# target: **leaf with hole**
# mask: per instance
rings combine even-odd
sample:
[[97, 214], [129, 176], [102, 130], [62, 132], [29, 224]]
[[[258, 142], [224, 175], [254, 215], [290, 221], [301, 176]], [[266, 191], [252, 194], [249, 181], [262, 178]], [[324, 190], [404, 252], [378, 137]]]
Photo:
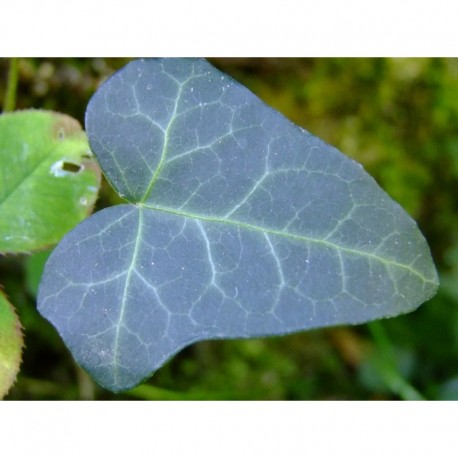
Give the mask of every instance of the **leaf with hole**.
[[105, 82], [89, 102], [86, 115], [86, 126], [91, 146], [107, 178], [127, 203], [102, 210], [85, 221], [62, 240], [47, 262], [38, 297], [39, 311], [54, 324], [79, 363], [103, 386], [117, 392], [137, 385], [184, 347], [198, 340], [279, 335], [314, 328], [349, 323], [354, 324], [411, 311], [436, 293], [437, 276], [426, 241], [413, 220], [376, 183], [360, 165], [290, 121], [257, 98], [250, 91], [201, 59], [161, 59], [133, 61]]
[[42, 248], [58, 242], [64, 234], [75, 226], [91, 212], [100, 184], [100, 171], [90, 152], [86, 137], [78, 122], [69, 116], [52, 112], [35, 110], [27, 110], [0, 115], [0, 253], [26, 252]]

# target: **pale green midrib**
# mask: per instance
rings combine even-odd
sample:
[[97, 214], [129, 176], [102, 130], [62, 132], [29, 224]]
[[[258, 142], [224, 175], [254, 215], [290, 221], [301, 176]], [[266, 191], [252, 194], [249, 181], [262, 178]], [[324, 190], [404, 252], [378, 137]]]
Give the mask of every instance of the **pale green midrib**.
[[420, 278], [423, 282], [427, 283], [438, 284], [435, 279], [428, 279], [420, 272], [414, 269], [410, 265], [400, 263], [392, 259], [384, 258], [375, 254], [351, 248], [341, 246], [325, 240], [301, 235], [282, 232], [283, 231], [257, 226], [252, 224], [239, 221], [189, 213], [169, 208], [155, 206], [148, 204], [141, 203], [140, 206], [149, 209], [173, 214], [187, 218], [222, 224], [226, 224], [236, 226], [245, 229], [279, 236], [291, 239], [323, 246], [339, 251], [355, 255], [373, 259], [387, 266], [393, 266], [407, 270]]
[[161, 172], [165, 162], [167, 155], [169, 139], [169, 134], [172, 126], [175, 120], [177, 110], [179, 102], [181, 98], [183, 87], [186, 82], [184, 82], [180, 85], [176, 99], [174, 109], [164, 133], [164, 144], [160, 160], [158, 165], [143, 196], [139, 203], [144, 203], [150, 195]]
[[132, 259], [129, 267], [127, 271], [126, 279], [121, 303], [119, 319], [116, 328], [116, 333], [113, 348], [113, 356], [114, 378], [115, 384], [118, 384], [118, 376], [119, 363], [118, 359], [119, 351], [119, 346], [120, 330], [124, 317], [126, 306], [126, 302], [133, 270], [134, 270], [137, 260], [139, 249], [141, 244], [143, 224], [143, 212], [139, 210], [138, 225], [134, 249], [132, 255]]

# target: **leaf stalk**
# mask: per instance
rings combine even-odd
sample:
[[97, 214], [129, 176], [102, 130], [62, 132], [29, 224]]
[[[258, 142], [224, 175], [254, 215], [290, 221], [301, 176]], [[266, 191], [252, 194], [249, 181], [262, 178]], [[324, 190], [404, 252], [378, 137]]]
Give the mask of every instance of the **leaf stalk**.
[[8, 73], [7, 83], [4, 100], [3, 112], [7, 112], [14, 111], [16, 106], [16, 97], [18, 81], [18, 58], [10, 58], [10, 65]]

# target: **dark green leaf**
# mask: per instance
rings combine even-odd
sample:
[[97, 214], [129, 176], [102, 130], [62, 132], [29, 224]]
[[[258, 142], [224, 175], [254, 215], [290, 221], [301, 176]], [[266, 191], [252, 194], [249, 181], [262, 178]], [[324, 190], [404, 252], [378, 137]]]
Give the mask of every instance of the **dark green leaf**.
[[382, 191], [361, 166], [271, 109], [249, 91], [202, 60], [168, 59], [134, 61], [108, 80], [93, 97], [88, 107], [86, 120], [90, 144], [112, 186], [131, 203], [106, 209], [92, 216], [64, 238], [47, 263], [38, 298], [40, 312], [54, 324], [81, 365], [87, 369], [99, 383], [115, 392], [137, 385], [183, 347], [197, 340], [275, 335], [345, 323], [358, 323], [409, 312], [436, 293], [437, 275], [425, 240], [412, 219]]

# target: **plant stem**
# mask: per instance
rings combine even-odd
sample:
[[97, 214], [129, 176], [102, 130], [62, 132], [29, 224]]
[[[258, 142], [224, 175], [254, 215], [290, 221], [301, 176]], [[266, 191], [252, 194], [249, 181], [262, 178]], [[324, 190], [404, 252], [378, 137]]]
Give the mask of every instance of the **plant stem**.
[[382, 323], [377, 321], [373, 322], [368, 323], [368, 328], [374, 340], [375, 345], [380, 355], [380, 360], [381, 364], [380, 369], [380, 374], [386, 384], [390, 390], [404, 400], [426, 400], [398, 371], [396, 362], [395, 351], [391, 343]]
[[125, 393], [135, 398], [138, 398], [146, 400], [184, 400], [187, 398], [183, 394], [153, 386], [153, 385], [144, 384], [136, 387]]
[[16, 96], [18, 80], [18, 58], [10, 58], [10, 65], [8, 75], [7, 83], [4, 100], [3, 112], [14, 111], [16, 104]]
[[95, 387], [94, 383], [87, 373], [75, 363], [75, 368], [77, 377], [77, 381], [79, 396], [81, 400], [95, 400]]

